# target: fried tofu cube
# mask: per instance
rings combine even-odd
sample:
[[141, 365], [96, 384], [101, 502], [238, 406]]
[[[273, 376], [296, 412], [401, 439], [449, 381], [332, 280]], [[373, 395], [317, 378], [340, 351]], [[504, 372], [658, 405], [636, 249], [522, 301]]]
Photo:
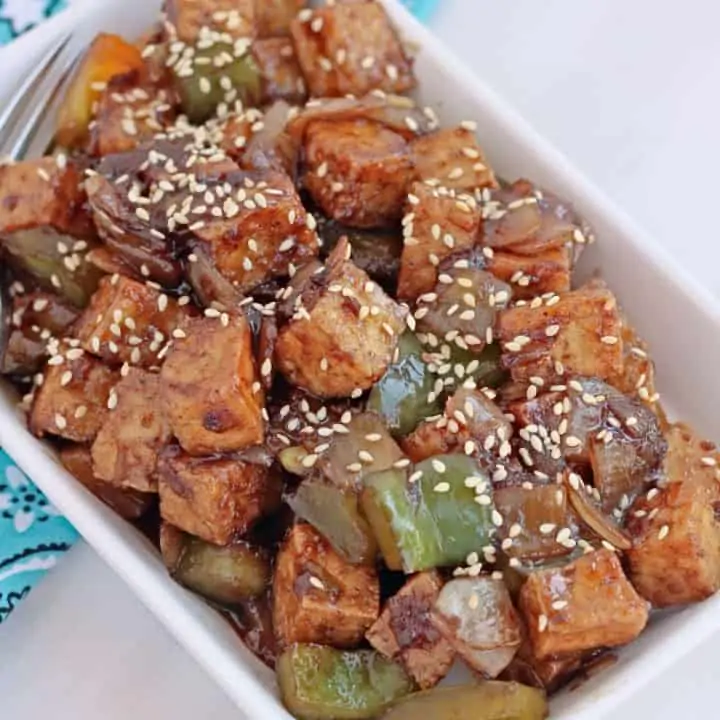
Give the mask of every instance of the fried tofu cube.
[[196, 240], [221, 274], [235, 285], [239, 291], [245, 292], [275, 277], [287, 275], [291, 265], [300, 265], [317, 255], [319, 247], [316, 234], [310, 227], [313, 223], [309, 218], [290, 178], [279, 172], [232, 172], [207, 180], [208, 187], [223, 186], [228, 181], [235, 190], [223, 203], [223, 217], [209, 217], [203, 226], [193, 230]]
[[413, 88], [416, 83], [412, 70], [412, 62], [406, 55], [382, 5], [375, 1], [359, 3], [341, 3], [305, 12], [291, 23], [291, 30], [300, 64], [313, 97], [335, 97], [349, 95], [362, 96], [375, 89], [400, 94]]
[[564, 566], [532, 572], [520, 591], [519, 607], [524, 616], [535, 656], [540, 659], [558, 657], [582, 651], [628, 644], [643, 631], [648, 619], [648, 605], [637, 593], [624, 574], [619, 558], [613, 551], [602, 549], [585, 555]]
[[406, 141], [398, 134], [379, 124], [362, 120], [316, 121], [308, 126], [305, 137], [305, 167], [304, 184], [314, 199], [326, 215], [349, 226], [365, 228], [391, 225], [401, 218], [407, 188], [412, 178], [412, 163]]
[[391, 361], [400, 335], [405, 327], [406, 311], [397, 304], [349, 260], [349, 246], [343, 238], [329, 256], [323, 273], [309, 277], [303, 290], [295, 299], [292, 318], [279, 332], [276, 347], [276, 363], [278, 368], [292, 383], [321, 397], [344, 397], [369, 388], [383, 375]]
[[296, 57], [294, 47], [290, 38], [278, 37], [259, 40], [252, 44], [252, 52], [263, 79], [263, 104], [282, 99], [290, 103], [297, 104], [303, 103], [307, 96], [307, 91], [302, 73]]
[[227, 317], [195, 319], [185, 328], [185, 337], [176, 339], [160, 373], [161, 401], [172, 431], [185, 451], [193, 456], [236, 451], [264, 442], [263, 410], [264, 399], [253, 355], [252, 333], [245, 316], [237, 316], [227, 321]]
[[624, 358], [622, 373], [610, 382], [622, 392], [629, 395], [636, 395], [647, 405], [657, 412], [661, 412], [658, 406], [658, 397], [655, 384], [655, 366], [649, 355], [649, 349], [647, 343], [643, 340], [629, 321], [626, 316], [623, 320], [622, 331]]
[[99, 479], [94, 473], [90, 446], [74, 444], [63, 447], [60, 451], [60, 460], [64, 467], [83, 485], [98, 498], [126, 520], [135, 520], [146, 514], [153, 502], [154, 495], [128, 488], [122, 488]]
[[111, 364], [127, 363], [145, 368], [157, 367], [161, 364], [169, 342], [177, 335], [182, 335], [182, 328], [188, 319], [187, 311], [174, 300], [155, 288], [123, 276], [104, 277], [98, 289], [76, 326], [75, 333], [84, 349]]
[[85, 207], [87, 199], [82, 183], [82, 175], [78, 166], [63, 156], [63, 160], [48, 157], [0, 166], [0, 250], [7, 252], [6, 261], [29, 273], [48, 290], [60, 294], [78, 307], [84, 306], [95, 288], [101, 273], [86, 261], [86, 253], [97, 235], [90, 216]]
[[96, 156], [101, 156], [133, 150], [142, 142], [163, 131], [174, 119], [174, 106], [175, 100], [166, 89], [153, 87], [142, 82], [138, 72], [113, 77], [99, 100], [94, 120], [91, 124], [90, 153]]
[[289, 35], [291, 23], [300, 10], [306, 5], [305, 0], [255, 0], [255, 20], [257, 27], [258, 37], [262, 38]]
[[51, 337], [63, 337], [78, 317], [78, 312], [56, 295], [40, 291], [30, 293], [16, 295], [12, 300], [12, 307], [10, 313], [10, 325], [6, 348], [0, 360], [0, 373], [15, 375], [30, 375], [40, 370], [47, 354], [47, 345]]
[[455, 652], [450, 644], [437, 629], [431, 619], [431, 613], [443, 584], [437, 571], [417, 573], [409, 579], [398, 593], [388, 600], [379, 618], [366, 633], [366, 639], [379, 652], [387, 658], [399, 660], [421, 690], [429, 689], [441, 681], [453, 665]]
[[463, 127], [442, 129], [416, 139], [412, 142], [411, 149], [417, 179], [423, 181], [438, 181], [440, 185], [457, 190], [473, 191], [477, 188], [498, 187], [495, 175], [478, 143], [474, 133]]
[[166, 9], [168, 22], [173, 26], [179, 40], [190, 45], [194, 45], [211, 31], [229, 35], [234, 40], [247, 37], [253, 37], [255, 33], [255, 14], [256, 0], [167, 0]]
[[360, 643], [367, 631], [377, 619], [380, 611], [379, 581], [374, 567], [349, 564], [336, 553], [325, 539], [311, 525], [301, 524], [291, 528], [277, 556], [273, 587], [273, 623], [278, 641], [285, 646], [295, 643], [317, 643], [341, 647], [353, 647]]
[[665, 464], [666, 486], [641, 497], [630, 510], [628, 528], [634, 539], [633, 547], [628, 553], [629, 575], [638, 592], [656, 607], [665, 607], [701, 601], [715, 593], [720, 587], [720, 526], [713, 510], [720, 499], [717, 464], [720, 458], [714, 444], [699, 439], [687, 426], [675, 425], [667, 432], [668, 450]]
[[502, 362], [515, 381], [528, 381], [533, 375], [548, 380], [561, 377], [564, 373], [609, 379], [622, 371], [623, 361], [622, 323], [615, 298], [607, 289], [580, 289], [559, 296], [559, 301], [534, 307], [529, 304], [500, 311], [497, 327], [498, 336], [503, 348]]
[[509, 252], [494, 250], [487, 262], [487, 269], [494, 275], [512, 286], [514, 299], [530, 299], [546, 293], [565, 293], [571, 290], [571, 252], [565, 247], [551, 249], [532, 255], [522, 255]]
[[43, 383], [36, 390], [29, 418], [29, 428], [36, 436], [53, 435], [77, 442], [88, 442], [94, 439], [101, 427], [109, 410], [108, 405], [112, 390], [119, 379], [119, 374], [80, 348], [64, 342], [56, 348], [46, 366]]
[[261, 517], [276, 510], [280, 503], [281, 484], [277, 475], [266, 466], [249, 462], [240, 456], [218, 458], [196, 458], [188, 455], [175, 446], [167, 449], [160, 456], [157, 471], [161, 517], [166, 521], [210, 543], [225, 545], [245, 534]]
[[398, 283], [398, 295], [401, 299], [414, 300], [423, 294], [431, 292], [437, 284], [439, 263], [453, 253], [472, 248], [475, 243], [481, 221], [481, 214], [476, 205], [470, 205], [458, 198], [424, 183], [416, 183], [411, 186], [403, 221], [405, 237]]
[[92, 455], [95, 475], [99, 479], [120, 487], [132, 488], [145, 492], [157, 491], [156, 467], [160, 452], [171, 439], [170, 429], [161, 409], [160, 400], [159, 375], [133, 367], [115, 388], [116, 401], [112, 410], [107, 416], [92, 446]]

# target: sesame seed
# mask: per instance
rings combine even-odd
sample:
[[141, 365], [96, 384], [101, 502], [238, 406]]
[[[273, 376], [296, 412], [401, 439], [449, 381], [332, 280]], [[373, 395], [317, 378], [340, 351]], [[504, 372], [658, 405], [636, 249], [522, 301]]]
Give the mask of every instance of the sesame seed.
[[303, 458], [301, 462], [302, 466], [306, 468], [310, 468], [314, 466], [318, 459], [318, 454], [308, 454]]
[[409, 476], [408, 481], [410, 483], [414, 483], [421, 479], [423, 475], [422, 471], [418, 470], [413, 473]]
[[568, 606], [568, 602], [563, 600], [558, 600], [553, 602], [551, 606], [554, 610], [558, 610], [558, 611], [563, 609]]
[[548, 337], [553, 337], [557, 335], [560, 330], [560, 325], [554, 324], [555, 325], [550, 325], [545, 328], [545, 335]]
[[318, 578], [312, 575], [309, 578], [309, 583], [314, 587], [320, 590], [324, 590], [325, 586], [322, 581]]
[[541, 614], [538, 618], [538, 628], [539, 632], [543, 632], [547, 629], [548, 625], [548, 619], [545, 614]]
[[67, 426], [67, 421], [65, 417], [59, 413], [57, 413], [54, 418], [56, 427], [60, 430], [64, 430]]
[[658, 533], [658, 540], [663, 540], [669, 533], [669, 526], [667, 525], [663, 525], [660, 529]]
[[717, 460], [713, 457], [706, 456], [701, 459], [701, 463], [706, 466], [711, 467], [713, 467], [717, 465]]
[[602, 336], [600, 341], [604, 344], [610, 345], [614, 345], [618, 343], [618, 338], [615, 336]]
[[450, 484], [447, 482], [440, 482], [434, 486], [433, 490], [438, 493], [444, 493], [449, 492], [450, 488]]
[[446, 465], [441, 461], [437, 459], [433, 459], [431, 462], [433, 469], [437, 472], [441, 474], [446, 471]]

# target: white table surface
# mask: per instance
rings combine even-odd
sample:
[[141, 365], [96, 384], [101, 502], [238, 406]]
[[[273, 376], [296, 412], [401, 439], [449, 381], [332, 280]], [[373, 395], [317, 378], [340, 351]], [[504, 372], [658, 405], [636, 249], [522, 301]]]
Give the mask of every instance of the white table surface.
[[[699, 282], [720, 294], [720, 277], [714, 266], [719, 239], [711, 216], [718, 201], [715, 178], [720, 164], [718, 81], [720, 77], [720, 45], [717, 41], [720, 5], [710, 0], [603, 0], [599, 2], [554, 0], [444, 0], [433, 27], [459, 54], [652, 233]], [[0, 694], [3, 717], [21, 720], [50, 717], [56, 720], [146, 720], [229, 720], [243, 717], [91, 549], [81, 543], [0, 629]], [[716, 707], [715, 665], [720, 659], [716, 638], [711, 638], [690, 658], [648, 687], [614, 715], [615, 720], [702, 718], [714, 716], [708, 709]]]

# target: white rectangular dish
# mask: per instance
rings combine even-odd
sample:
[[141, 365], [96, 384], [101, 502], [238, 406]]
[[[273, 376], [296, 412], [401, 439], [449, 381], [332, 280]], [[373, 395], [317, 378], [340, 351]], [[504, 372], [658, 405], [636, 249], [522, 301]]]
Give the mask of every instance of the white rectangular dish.
[[[417, 66], [422, 101], [437, 108], [445, 124], [469, 118], [477, 121], [479, 139], [501, 177], [526, 176], [571, 200], [595, 227], [599, 241], [584, 257], [584, 272], [600, 269], [640, 331], [649, 340], [658, 367], [659, 385], [668, 405], [709, 437], [720, 438], [720, 412], [713, 394], [716, 364], [720, 358], [720, 309], [715, 301], [681, 276], [664, 255], [519, 118], [468, 69], [464, 67], [394, 0], [384, 2], [404, 35], [420, 44]], [[225, 622], [215, 612], [171, 581], [152, 547], [59, 468], [45, 446], [32, 438], [18, 419], [11, 394], [3, 391], [0, 401], [0, 442], [105, 558], [251, 718], [289, 718], [275, 697], [273, 675], [249, 654]], [[591, 720], [608, 716], [613, 707], [683, 655], [720, 625], [720, 599], [716, 597], [706, 603], [658, 620], [630, 647], [621, 653], [619, 662], [575, 692], [564, 692], [553, 701], [553, 719]], [[63, 28], [77, 27], [79, 43], [101, 29], [132, 36], [140, 34], [155, 18], [160, 0], [106, 0], [102, 3], [80, 3], [40, 30], [47, 39]], [[24, 41], [12, 53], [31, 45]]]

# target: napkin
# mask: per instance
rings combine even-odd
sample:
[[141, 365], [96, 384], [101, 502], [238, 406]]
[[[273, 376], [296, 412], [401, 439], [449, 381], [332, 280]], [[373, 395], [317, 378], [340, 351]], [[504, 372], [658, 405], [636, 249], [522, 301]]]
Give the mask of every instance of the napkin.
[[[0, 622], [1, 624], [44, 574], [56, 565], [62, 555], [70, 549], [78, 537], [77, 532], [55, 509], [43, 494], [17, 466], [4, 451], [0, 448]], [[0, 0], [0, 45], [6, 44], [65, 7], [69, 0]], [[427, 21], [440, 0], [402, 0], [420, 20]]]

